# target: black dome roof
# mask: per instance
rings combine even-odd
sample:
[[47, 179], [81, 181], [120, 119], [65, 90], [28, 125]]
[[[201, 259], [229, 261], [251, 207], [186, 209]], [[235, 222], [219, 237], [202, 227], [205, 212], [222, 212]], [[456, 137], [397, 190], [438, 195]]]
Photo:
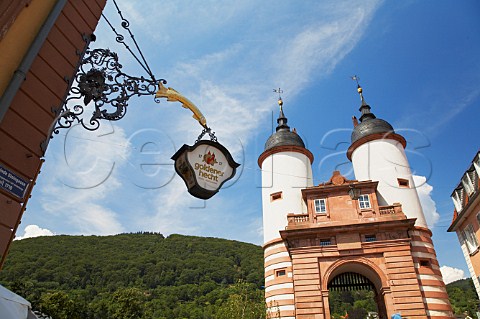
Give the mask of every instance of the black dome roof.
[[279, 117], [277, 120], [278, 125], [275, 132], [269, 137], [265, 144], [265, 151], [277, 146], [297, 146], [305, 148], [305, 144], [299, 135], [295, 131], [291, 131], [289, 126], [287, 125], [287, 121], [288, 121], [283, 112], [283, 103], [281, 99], [279, 99], [280, 111]]
[[352, 132], [351, 137], [351, 142], [352, 144], [363, 137], [377, 133], [385, 133], [394, 132], [393, 127], [387, 121], [377, 118], [367, 118], [357, 125]]
[[364, 137], [374, 134], [383, 133], [395, 133], [393, 127], [386, 121], [382, 119], [377, 118], [371, 111], [371, 107], [365, 102], [363, 95], [363, 90], [358, 83], [357, 77], [356, 76], [353, 78], [357, 80], [357, 90], [360, 95], [361, 101], [362, 103], [359, 109], [361, 113], [360, 122], [359, 124], [355, 125], [354, 129], [351, 135], [351, 142], [352, 144]]
[[305, 144], [301, 138], [297, 133], [290, 131], [290, 129], [281, 129], [272, 134], [268, 139], [265, 144], [265, 150], [267, 150], [277, 146], [299, 146], [305, 148]]

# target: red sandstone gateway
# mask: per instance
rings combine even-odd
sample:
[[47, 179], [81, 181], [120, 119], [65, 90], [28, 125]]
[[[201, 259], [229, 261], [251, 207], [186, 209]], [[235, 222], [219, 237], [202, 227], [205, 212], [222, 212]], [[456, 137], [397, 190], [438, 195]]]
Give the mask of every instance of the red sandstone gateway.
[[454, 318], [442, 277], [431, 237], [432, 233], [427, 227], [404, 149], [406, 142], [402, 136], [395, 133], [392, 126], [386, 121], [376, 118], [363, 98], [362, 89], [358, 87], [362, 102], [360, 124], [355, 118], [351, 144], [347, 154], [353, 165], [356, 180], [349, 180], [336, 170], [329, 181], [313, 186], [312, 166], [313, 156], [295, 130], [290, 130], [283, 109], [283, 102], [279, 99], [280, 111], [277, 129], [267, 140], [264, 151], [259, 157], [258, 163], [262, 170], [262, 191], [264, 236], [265, 294], [269, 318], [308, 319], [331, 318], [330, 292], [361, 289], [374, 291], [378, 317], [384, 319], [396, 314], [409, 318]]

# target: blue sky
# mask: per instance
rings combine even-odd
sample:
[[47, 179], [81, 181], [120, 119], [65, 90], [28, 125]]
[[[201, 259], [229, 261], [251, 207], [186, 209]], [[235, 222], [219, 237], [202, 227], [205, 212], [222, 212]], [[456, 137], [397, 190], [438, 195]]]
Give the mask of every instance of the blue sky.
[[[170, 158], [182, 144], [193, 144], [202, 129], [179, 104], [163, 101], [157, 105], [150, 97], [132, 98], [125, 118], [117, 122], [103, 122], [100, 131], [89, 132], [78, 127], [60, 132], [51, 142], [42, 171], [17, 234], [28, 237], [39, 233], [108, 235], [123, 232], [152, 231], [227, 238], [262, 244], [260, 172], [256, 161], [272, 129], [272, 119], [278, 115], [277, 96], [272, 89], [282, 87], [285, 113], [291, 126], [296, 128], [315, 157], [313, 168], [315, 184], [327, 180], [337, 167], [346, 175], [352, 170], [345, 155], [352, 127], [351, 116], [357, 115], [360, 102], [352, 75], [358, 75], [367, 101], [376, 115], [390, 122], [408, 141], [407, 153], [418, 181], [426, 181], [421, 190], [440, 265], [451, 267], [449, 274], [469, 276], [456, 235], [445, 233], [451, 221], [453, 206], [449, 196], [478, 149], [477, 135], [480, 100], [480, 3], [476, 1], [257, 1], [118, 1], [157, 78], [165, 78], [170, 86], [183, 93], [201, 109], [222, 144], [229, 148], [241, 166], [235, 179], [207, 202], [192, 198], [179, 178], [175, 176]], [[107, 47], [117, 52], [126, 72], [133, 75], [145, 75], [129, 54], [115, 42], [114, 36], [102, 19], [96, 31], [98, 41], [90, 47]], [[109, 2], [104, 13], [121, 29], [113, 3]]]

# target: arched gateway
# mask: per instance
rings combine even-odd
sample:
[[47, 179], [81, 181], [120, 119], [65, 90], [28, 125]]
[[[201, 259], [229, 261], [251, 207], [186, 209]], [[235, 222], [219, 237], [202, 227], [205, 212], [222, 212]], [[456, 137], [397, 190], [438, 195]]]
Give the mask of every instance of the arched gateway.
[[[330, 302], [332, 292], [339, 291], [346, 291], [367, 290], [374, 292], [374, 302], [376, 305], [375, 313], [376, 311], [379, 319], [387, 319], [386, 297], [388, 300], [388, 304], [391, 304], [391, 293], [385, 294], [388, 290], [388, 282], [381, 269], [372, 264], [366, 258], [360, 258], [356, 260], [342, 260], [332, 265], [325, 275], [326, 277], [322, 284], [327, 286], [328, 294], [324, 294], [324, 304], [331, 312], [332, 308]], [[324, 285], [322, 290], [326, 290]]]
[[359, 87], [362, 102], [360, 124], [355, 118], [351, 144], [346, 155], [352, 161], [356, 180], [348, 180], [336, 170], [328, 182], [313, 186], [312, 162], [313, 156], [295, 130], [290, 130], [283, 109], [283, 102], [279, 99], [280, 113], [276, 130], [268, 139], [258, 161], [262, 171], [262, 189], [265, 271], [265, 296], [270, 318], [295, 319], [330, 319], [329, 296], [332, 289], [366, 287], [373, 290], [380, 318], [390, 318], [395, 312], [411, 319], [445, 319], [453, 316], [431, 238], [431, 233], [426, 224], [404, 149], [407, 141], [400, 135], [396, 134], [389, 123], [375, 117], [363, 98], [362, 91]]

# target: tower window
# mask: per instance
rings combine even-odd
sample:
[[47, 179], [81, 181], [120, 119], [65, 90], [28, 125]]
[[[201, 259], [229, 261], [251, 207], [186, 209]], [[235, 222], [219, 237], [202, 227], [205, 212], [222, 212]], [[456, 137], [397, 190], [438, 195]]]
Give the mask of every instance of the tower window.
[[468, 250], [470, 254], [474, 254], [477, 250], [479, 246], [478, 243], [472, 224], [468, 224], [463, 230], [461, 233], [463, 241], [467, 247]]
[[281, 270], [277, 270], [275, 274], [276, 274], [276, 278], [277, 277], [285, 276], [286, 274], [286, 270], [284, 269], [279, 269]]
[[273, 201], [278, 200], [283, 198], [281, 190], [280, 192], [278, 192], [270, 194], [270, 200]]
[[426, 259], [422, 259], [424, 260], [420, 260], [420, 267], [430, 267], [430, 261]]
[[314, 200], [315, 212], [320, 214], [324, 214], [327, 212], [326, 205], [326, 199], [316, 199]]
[[358, 199], [359, 205], [361, 209], [366, 209], [371, 208], [369, 197], [369, 195], [360, 195]]
[[400, 178], [396, 179], [398, 180], [398, 185], [401, 187], [405, 188], [409, 188], [409, 180], [407, 179]]

